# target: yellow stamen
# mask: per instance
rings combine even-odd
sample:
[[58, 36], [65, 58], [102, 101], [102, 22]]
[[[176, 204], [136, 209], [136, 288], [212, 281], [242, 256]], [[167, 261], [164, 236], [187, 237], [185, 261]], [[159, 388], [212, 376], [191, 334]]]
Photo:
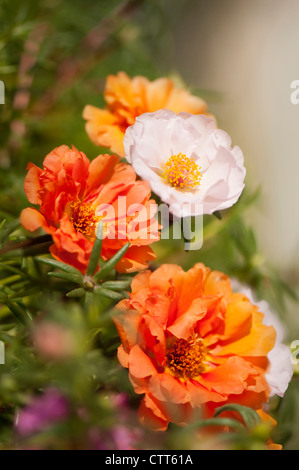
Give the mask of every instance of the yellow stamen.
[[95, 206], [91, 203], [87, 203], [77, 200], [70, 204], [71, 214], [70, 219], [73, 224], [76, 231], [81, 233], [93, 242], [95, 239], [95, 232], [96, 226], [100, 219], [101, 218], [95, 215]]
[[205, 367], [204, 361], [207, 353], [206, 349], [201, 338], [196, 335], [192, 335], [188, 341], [184, 339], [178, 339], [169, 349], [166, 358], [166, 366], [173, 376], [184, 379], [188, 378], [191, 379], [196, 377], [204, 371]]
[[162, 177], [172, 186], [180, 190], [185, 191], [195, 191], [200, 184], [200, 181], [202, 177], [202, 173], [200, 171], [200, 167], [195, 162], [193, 158], [187, 158], [186, 156], [180, 153], [177, 155], [172, 155], [167, 161], [164, 166], [163, 171]]

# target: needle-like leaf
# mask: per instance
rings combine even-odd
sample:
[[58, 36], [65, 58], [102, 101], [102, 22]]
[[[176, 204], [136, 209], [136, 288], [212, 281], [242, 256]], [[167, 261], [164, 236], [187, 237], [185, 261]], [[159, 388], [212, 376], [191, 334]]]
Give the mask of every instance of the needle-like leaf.
[[89, 276], [93, 276], [96, 270], [101, 253], [102, 248], [103, 236], [103, 224], [102, 220], [101, 220], [98, 225], [97, 233], [96, 237], [90, 257], [88, 265], [86, 274]]
[[102, 280], [106, 277], [110, 270], [112, 270], [125, 254], [129, 248], [130, 244], [128, 241], [109, 261], [106, 262], [100, 270], [94, 277], [96, 281]]

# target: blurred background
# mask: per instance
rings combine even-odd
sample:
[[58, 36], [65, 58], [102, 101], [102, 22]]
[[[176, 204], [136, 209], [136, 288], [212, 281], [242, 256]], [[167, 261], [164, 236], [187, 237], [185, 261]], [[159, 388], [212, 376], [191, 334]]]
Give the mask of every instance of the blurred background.
[[[0, 77], [7, 87], [6, 114], [12, 113], [10, 100], [14, 99], [14, 125], [9, 129], [2, 126], [1, 139], [4, 144], [9, 132], [13, 134], [13, 147], [17, 147], [25, 132], [30, 132], [35, 141], [42, 140], [42, 149], [46, 152], [55, 145], [61, 143], [59, 119], [53, 120], [54, 112], [64, 113], [65, 141], [94, 149], [89, 143], [78, 114], [86, 102], [100, 105], [105, 77], [110, 73], [116, 73], [121, 67], [131, 75], [142, 74], [154, 78], [162, 73], [179, 76], [186, 85], [206, 98], [219, 123], [244, 151], [249, 181], [252, 186], [262, 185], [262, 196], [257, 210], [251, 215], [264, 253], [279, 268], [298, 277], [297, 268], [299, 257], [299, 224], [297, 214], [299, 160], [298, 156], [299, 136], [297, 130], [299, 107], [290, 102], [291, 82], [299, 78], [297, 54], [299, 35], [298, 21], [299, 5], [296, 0], [251, 0], [161, 0], [121, 2], [117, 1], [82, 2], [76, 0], [73, 8], [68, 0], [18, 2], [1, 0], [3, 35], [11, 34], [12, 43], [6, 48], [0, 46]], [[9, 165], [5, 150], [1, 150], [1, 166]], [[19, 122], [17, 118], [25, 110], [27, 123]], [[20, 46], [25, 35], [27, 39], [25, 51]], [[22, 63], [16, 74], [16, 64], [22, 55]], [[48, 141], [40, 137], [46, 127]], [[19, 87], [17, 96], [9, 93]], [[15, 30], [9, 19], [18, 26]]]
[[179, 16], [173, 17], [170, 4], [167, 12], [172, 19], [173, 49], [172, 64], [187, 82], [193, 86], [222, 93], [220, 102], [211, 103], [211, 109], [217, 116], [220, 126], [229, 132], [233, 139], [244, 151], [250, 185], [262, 185], [262, 197], [254, 216], [254, 222], [263, 251], [276, 265], [283, 269], [297, 271], [299, 256], [299, 224], [297, 204], [299, 197], [297, 178], [299, 171], [299, 107], [290, 102], [291, 82], [299, 78], [297, 45], [299, 41], [299, 3], [295, 0], [287, 0], [283, 2], [276, 0], [216, 0], [210, 1], [200, 0], [189, 2], [181, 12]]
[[[1, 174], [0, 215], [13, 220], [27, 203], [23, 190], [23, 182], [28, 160], [40, 164], [50, 150], [62, 144], [74, 145], [93, 159], [101, 150], [91, 143], [85, 132], [82, 111], [86, 103], [104, 107], [103, 92], [107, 75], [124, 69], [130, 76], [143, 75], [151, 79], [168, 75], [206, 100], [219, 125], [231, 135], [233, 143], [242, 147], [247, 169], [246, 190], [249, 195], [260, 189], [258, 201], [248, 205], [243, 221], [253, 229], [254, 237], [234, 226], [234, 236], [242, 247], [245, 265], [235, 268], [239, 261], [233, 252], [236, 246], [230, 246], [232, 233], [219, 228], [221, 240], [211, 244], [207, 241], [197, 257], [212, 267], [240, 275], [240, 271], [247, 272], [244, 281], [253, 284], [262, 298], [269, 274], [264, 264], [274, 268], [286, 285], [297, 289], [299, 284], [299, 224], [297, 215], [299, 155], [299, 134], [297, 130], [299, 106], [291, 103], [291, 82], [299, 78], [296, 48], [299, 38], [298, 18], [299, 4], [294, 0], [253, 0], [249, 2], [245, 0], [102, 0], [98, 2], [79, 0], [29, 0], [21, 3], [17, 0], [0, 0], [0, 78], [6, 85], [6, 104], [0, 107], [0, 162]], [[192, 257], [176, 258], [161, 243], [160, 261], [171, 260], [187, 267], [195, 261]], [[299, 316], [296, 304], [287, 300], [286, 316], [299, 335]], [[257, 267], [262, 277], [257, 281], [248, 275], [248, 265]], [[255, 247], [248, 249], [250, 238], [256, 238]], [[278, 285], [275, 302], [282, 303]], [[266, 297], [272, 297], [267, 286]]]
[[[287, 280], [297, 287], [299, 278], [299, 224], [298, 211], [299, 189], [298, 183], [299, 165], [299, 106], [291, 103], [291, 82], [299, 78], [297, 46], [299, 42], [299, 3], [295, 0], [280, 1], [276, 0], [212, 0], [187, 1], [175, 14], [172, 7], [176, 2], [167, 2], [167, 12], [171, 25], [173, 48], [172, 46], [171, 65], [190, 86], [216, 93], [208, 102], [212, 111], [216, 115], [220, 127], [226, 130], [232, 137], [233, 143], [239, 145], [244, 152], [247, 171], [247, 183], [252, 187], [261, 185], [261, 195], [259, 201], [246, 216], [252, 223], [262, 252], [270, 263], [274, 265]], [[290, 304], [289, 308], [292, 312], [292, 322], [298, 325], [299, 312], [297, 305]]]

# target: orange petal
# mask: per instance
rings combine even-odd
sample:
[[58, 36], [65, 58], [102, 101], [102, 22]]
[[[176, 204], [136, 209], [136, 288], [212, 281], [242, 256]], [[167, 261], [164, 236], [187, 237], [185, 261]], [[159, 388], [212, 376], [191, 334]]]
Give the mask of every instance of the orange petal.
[[146, 309], [151, 315], [154, 319], [157, 324], [164, 330], [165, 330], [169, 320], [169, 314], [171, 310], [171, 299], [166, 295], [160, 292], [151, 293], [148, 289], [144, 289], [145, 298], [144, 303]]
[[206, 314], [207, 310], [205, 302], [201, 299], [195, 299], [192, 303], [189, 309], [175, 320], [175, 321], [172, 325], [168, 327], [168, 331], [178, 338], [182, 338], [188, 340], [188, 339], [194, 331], [197, 322], [203, 318]]
[[21, 211], [20, 218], [21, 223], [27, 231], [34, 231], [41, 227], [47, 232], [50, 233], [56, 230], [50, 228], [44, 216], [37, 210], [33, 208], [27, 208]]
[[191, 305], [194, 299], [198, 298], [203, 296], [204, 286], [204, 281], [210, 270], [202, 264], [198, 263], [196, 265], [185, 273], [184, 274], [182, 281], [178, 305], [178, 315], [187, 310]]
[[[232, 301], [230, 304], [228, 304], [225, 316], [225, 331], [223, 337], [223, 339], [232, 341], [234, 339], [238, 339], [247, 335], [250, 334], [252, 323], [252, 316], [253, 306], [245, 297], [241, 300]], [[235, 298], [238, 299], [238, 293]], [[235, 297], [233, 295], [232, 299]]]
[[187, 383], [187, 389], [189, 393], [190, 397], [190, 401], [193, 407], [200, 406], [208, 402], [214, 402], [218, 403], [226, 401], [227, 398], [225, 396], [209, 390], [205, 388], [200, 384], [189, 380]]
[[212, 271], [207, 277], [205, 284], [205, 295], [213, 295], [222, 294], [228, 301], [232, 294], [231, 282], [228, 276], [221, 272], [216, 271]]
[[117, 356], [120, 363], [123, 367], [128, 368], [129, 366], [129, 354], [126, 353], [122, 345], [118, 348], [117, 352]]
[[148, 262], [155, 259], [155, 255], [153, 251], [150, 247], [146, 246], [131, 246], [126, 253], [122, 260], [117, 264], [115, 268], [118, 272], [122, 273], [124, 272], [129, 273], [139, 271], [148, 267]]
[[86, 195], [91, 194], [96, 190], [100, 188], [101, 184], [107, 183], [113, 174], [115, 170], [115, 165], [119, 162], [119, 157], [113, 155], [103, 154], [105, 155], [100, 155], [94, 159], [91, 163], [89, 167], [89, 171], [88, 175]]
[[267, 444], [267, 449], [265, 450], [269, 449], [267, 450], [283, 450], [283, 446], [279, 444], [275, 444], [275, 443], [271, 441]]
[[163, 329], [157, 324], [154, 318], [149, 315], [142, 315], [139, 325], [138, 332], [139, 330], [138, 344], [149, 352], [150, 351], [152, 352], [153, 358], [154, 363], [158, 366], [163, 366], [165, 362], [166, 346], [165, 341], [165, 337]]
[[[220, 356], [224, 356], [228, 354], [234, 354], [245, 357], [249, 357], [266, 356], [273, 349], [275, 342], [276, 336], [276, 332], [273, 326], [266, 326], [261, 323], [257, 318], [257, 314], [255, 312], [253, 315], [254, 317], [252, 327], [250, 333], [242, 338], [219, 347], [216, 353]], [[263, 316], [261, 313], [261, 319]]]
[[168, 100], [166, 104], [166, 108], [171, 110], [177, 113], [182, 111], [187, 112], [193, 114], [205, 114], [207, 110], [207, 105], [204, 100], [198, 97], [192, 95], [186, 90], [182, 88], [175, 88], [170, 95]]
[[118, 118], [107, 110], [103, 110], [89, 105], [84, 108], [83, 117], [87, 120], [86, 125], [86, 131], [90, 139], [97, 145], [111, 148], [112, 152], [116, 153], [117, 155], [124, 156], [124, 150], [123, 143], [124, 133], [118, 125]]
[[89, 260], [93, 244], [83, 235], [75, 230], [73, 225], [68, 218], [66, 214], [60, 221], [60, 226], [52, 235], [54, 243], [50, 249], [52, 256], [58, 260], [66, 263], [76, 268], [83, 273], [85, 273]]
[[126, 352], [129, 353], [131, 349], [137, 343], [138, 337], [138, 331], [139, 325], [141, 318], [135, 311], [127, 311], [126, 314], [113, 315], [113, 320], [117, 329], [123, 346]]
[[150, 279], [150, 288], [153, 290], [157, 289], [163, 292], [167, 292], [171, 286], [169, 281], [172, 280], [176, 288], [179, 289], [183, 279], [185, 273], [181, 267], [177, 265], [168, 264], [164, 264], [153, 272]]
[[256, 375], [257, 373], [250, 363], [239, 357], [235, 356], [227, 358], [226, 362], [210, 371], [203, 374], [196, 380], [208, 389], [224, 395], [236, 394], [237, 395], [242, 393], [247, 388], [246, 380], [249, 375]]
[[[160, 109], [172, 109], [167, 107], [166, 103], [167, 104], [169, 100], [169, 97], [174, 87], [174, 84], [172, 80], [165, 78], [160, 78], [149, 83], [146, 91], [146, 95], [148, 107], [148, 112], [152, 112], [156, 111]], [[179, 110], [182, 111], [183, 109]]]
[[138, 274], [133, 278], [131, 286], [132, 296], [136, 294], [140, 289], [148, 288], [149, 286], [151, 271], [147, 270], [149, 271], [144, 271]]
[[135, 377], [139, 378], [143, 378], [158, 374], [157, 371], [153, 364], [151, 360], [141, 349], [137, 344], [130, 350], [129, 361], [129, 365], [130, 373]]
[[161, 373], [159, 374], [155, 374], [149, 381], [148, 389], [151, 393], [157, 400], [165, 402], [177, 403], [179, 404], [186, 403], [190, 401], [190, 396], [187, 389], [182, 384], [179, 380], [170, 375], [166, 373]]
[[42, 172], [42, 170], [35, 165], [31, 163], [27, 166], [29, 170], [25, 178], [24, 186], [24, 190], [30, 203], [39, 205], [40, 203], [41, 205], [41, 199], [39, 195], [39, 191], [41, 188], [40, 184], [39, 177]]
[[258, 409], [260, 410], [256, 410], [260, 417], [262, 421], [269, 424], [272, 430], [277, 424], [276, 420], [271, 416], [264, 411], [263, 409]]
[[164, 431], [167, 429], [169, 421], [161, 409], [156, 401], [149, 395], [145, 395], [145, 396], [141, 402], [138, 412], [139, 419], [142, 424], [148, 428], [157, 431]]
[[[103, 204], [104, 206], [115, 203], [114, 205], [115, 215], [118, 217], [122, 216], [125, 217], [126, 213], [127, 205], [126, 200], [128, 192], [131, 187], [135, 188], [135, 184], [136, 175], [133, 168], [129, 165], [125, 163], [118, 163], [114, 168], [113, 173], [100, 192], [99, 196], [96, 201], [98, 205]], [[122, 200], [118, 201], [119, 196], [123, 196]], [[148, 193], [150, 192], [148, 189]]]

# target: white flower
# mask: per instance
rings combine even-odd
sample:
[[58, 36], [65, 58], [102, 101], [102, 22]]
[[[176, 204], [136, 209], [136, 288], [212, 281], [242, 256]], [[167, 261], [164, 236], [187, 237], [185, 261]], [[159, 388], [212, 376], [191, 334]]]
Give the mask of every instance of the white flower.
[[269, 352], [268, 357], [270, 365], [266, 375], [266, 379], [271, 389], [270, 397], [271, 396], [277, 395], [282, 397], [287, 389], [290, 381], [293, 375], [292, 355], [289, 347], [282, 343], [285, 337], [285, 329], [278, 316], [271, 312], [269, 304], [265, 301], [256, 301], [250, 288], [240, 285], [237, 280], [232, 283], [234, 290], [241, 292], [249, 299], [251, 303], [255, 304], [264, 315], [263, 323], [268, 326], [273, 326], [275, 329], [277, 334], [274, 348]]
[[238, 146], [231, 148], [231, 139], [227, 133], [217, 128], [214, 119], [203, 115], [195, 115], [187, 113], [181, 113], [177, 114], [168, 110], [160, 110], [153, 113], [145, 113], [136, 118], [136, 123], [127, 129], [124, 140], [125, 156], [134, 168], [137, 174], [144, 180], [148, 180], [154, 193], [160, 196], [161, 200], [169, 205], [172, 213], [179, 217], [212, 213], [232, 206], [238, 199], [243, 190], [246, 171], [243, 165], [244, 160], [242, 152]]

